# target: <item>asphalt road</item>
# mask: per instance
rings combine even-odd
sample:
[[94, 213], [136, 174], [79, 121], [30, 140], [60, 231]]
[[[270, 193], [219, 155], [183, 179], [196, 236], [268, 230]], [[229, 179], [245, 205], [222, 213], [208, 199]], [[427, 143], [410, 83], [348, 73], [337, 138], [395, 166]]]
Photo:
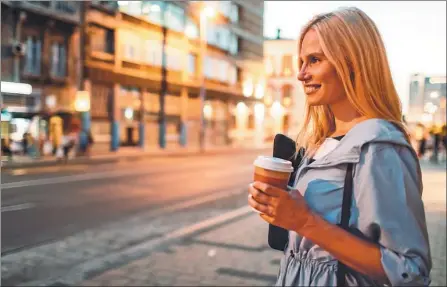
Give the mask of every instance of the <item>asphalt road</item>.
[[2, 172], [2, 202], [2, 255], [8, 254], [50, 241], [56, 240], [89, 228], [93, 228], [143, 212], [161, 209], [180, 202], [238, 188], [245, 188], [252, 178], [252, 163], [259, 151], [249, 153], [160, 158], [125, 161], [114, 164], [88, 165], [19, 169]]

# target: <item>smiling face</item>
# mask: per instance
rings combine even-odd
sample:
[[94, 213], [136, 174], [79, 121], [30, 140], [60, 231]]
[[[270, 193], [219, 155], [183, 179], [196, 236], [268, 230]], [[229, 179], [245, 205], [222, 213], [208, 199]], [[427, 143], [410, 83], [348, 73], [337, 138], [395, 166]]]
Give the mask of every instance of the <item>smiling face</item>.
[[324, 54], [317, 34], [314, 30], [311, 29], [305, 34], [300, 51], [299, 60], [301, 64], [301, 68], [298, 74], [298, 79], [303, 83], [304, 91], [307, 96], [308, 103], [310, 106], [321, 105], [332, 105], [347, 99], [345, 91], [341, 80], [337, 74], [335, 67], [331, 64]]

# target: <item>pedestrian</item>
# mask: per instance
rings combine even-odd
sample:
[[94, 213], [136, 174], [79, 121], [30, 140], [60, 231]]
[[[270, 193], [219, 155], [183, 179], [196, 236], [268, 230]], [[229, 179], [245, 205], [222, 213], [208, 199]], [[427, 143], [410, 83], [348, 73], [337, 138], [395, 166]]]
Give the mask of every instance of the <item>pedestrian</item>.
[[423, 158], [424, 154], [425, 154], [427, 138], [427, 131], [425, 127], [422, 123], [418, 123], [416, 127], [415, 134], [415, 139], [417, 140], [418, 146], [418, 156], [419, 158]]
[[442, 127], [441, 131], [441, 135], [444, 151], [444, 160], [447, 160], [447, 126], [445, 123]]
[[430, 156], [430, 161], [434, 163], [438, 163], [438, 159], [439, 151], [440, 146], [442, 137], [441, 136], [441, 128], [436, 125], [433, 125], [431, 131], [432, 140], [433, 144], [433, 150], [431, 158]]
[[76, 132], [72, 131], [73, 132], [70, 132], [64, 136], [62, 148], [63, 150], [63, 155], [65, 162], [67, 162], [69, 157], [69, 154], [72, 149], [76, 147], [78, 135]]
[[28, 154], [29, 140], [29, 134], [30, 133], [27, 132], [23, 133], [22, 139], [22, 143], [23, 155], [27, 155]]
[[9, 161], [10, 159], [11, 161], [13, 154], [10, 147], [9, 140], [8, 140], [5, 138], [1, 138], [1, 141], [2, 155], [6, 155]]
[[422, 194], [421, 170], [417, 156], [409, 141], [409, 136], [402, 122], [401, 106], [392, 78], [383, 42], [375, 24], [364, 12], [356, 8], [342, 8], [331, 12], [317, 15], [303, 29], [298, 42], [298, 80], [303, 83], [306, 96], [306, 115], [303, 127], [297, 138], [297, 150], [304, 148], [305, 152], [303, 160], [297, 171], [294, 184], [286, 191], [258, 181], [249, 185], [249, 205], [260, 212], [261, 219], [289, 231], [289, 240], [286, 244], [276, 284], [280, 286], [362, 286], [378, 285], [404, 286], [428, 285], [430, 281], [431, 259]]

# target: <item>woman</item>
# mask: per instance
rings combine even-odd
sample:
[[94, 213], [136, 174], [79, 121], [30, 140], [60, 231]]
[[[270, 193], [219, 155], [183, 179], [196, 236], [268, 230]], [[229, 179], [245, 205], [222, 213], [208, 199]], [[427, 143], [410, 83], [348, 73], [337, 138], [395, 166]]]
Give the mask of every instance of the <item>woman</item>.
[[[394, 86], [383, 42], [373, 21], [363, 12], [356, 8], [346, 8], [316, 16], [304, 28], [299, 39], [299, 71], [298, 78], [303, 84], [307, 100], [305, 121], [297, 139], [298, 148], [304, 147], [306, 151], [304, 159], [296, 174], [295, 185], [289, 192], [256, 181], [249, 186], [249, 205], [259, 211], [265, 221], [289, 230], [289, 241], [285, 251], [276, 285], [297, 286], [334, 286], [341, 283], [337, 279], [338, 266], [346, 266], [345, 284], [350, 286], [367, 285], [428, 285], [430, 281], [431, 258], [423, 204], [421, 199], [422, 187], [421, 172], [417, 156], [410, 144], [408, 135], [401, 121], [402, 117], [399, 99]], [[353, 164], [351, 214], [349, 222], [350, 229], [358, 231], [362, 236], [355, 235], [336, 225], [340, 222], [345, 177], [348, 165]]]

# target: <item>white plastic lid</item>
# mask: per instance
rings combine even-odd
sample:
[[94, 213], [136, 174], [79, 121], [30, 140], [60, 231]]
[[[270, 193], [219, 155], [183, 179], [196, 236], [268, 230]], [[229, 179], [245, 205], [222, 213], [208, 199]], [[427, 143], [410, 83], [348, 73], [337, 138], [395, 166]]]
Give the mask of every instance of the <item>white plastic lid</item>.
[[270, 156], [258, 156], [258, 157], [254, 162], [255, 166], [270, 170], [282, 172], [293, 172], [293, 168], [292, 163], [293, 162]]

